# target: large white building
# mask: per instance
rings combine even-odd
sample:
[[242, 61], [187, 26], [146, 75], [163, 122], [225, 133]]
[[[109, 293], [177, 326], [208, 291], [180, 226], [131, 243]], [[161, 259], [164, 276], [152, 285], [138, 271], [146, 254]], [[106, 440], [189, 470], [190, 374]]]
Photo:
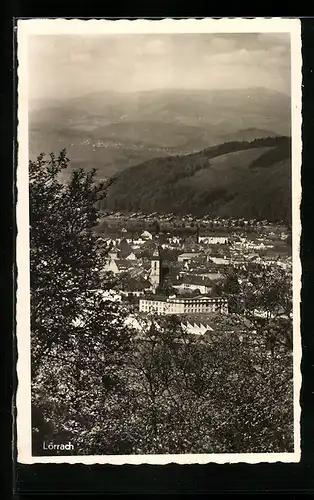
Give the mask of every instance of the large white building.
[[151, 296], [141, 297], [139, 301], [139, 311], [142, 312], [162, 314], [177, 314], [200, 313], [221, 312], [219, 313], [228, 314], [228, 303], [226, 299], [219, 297], [208, 297], [203, 295], [192, 297], [186, 297], [174, 296], [168, 297], [155, 295], [157, 296]]

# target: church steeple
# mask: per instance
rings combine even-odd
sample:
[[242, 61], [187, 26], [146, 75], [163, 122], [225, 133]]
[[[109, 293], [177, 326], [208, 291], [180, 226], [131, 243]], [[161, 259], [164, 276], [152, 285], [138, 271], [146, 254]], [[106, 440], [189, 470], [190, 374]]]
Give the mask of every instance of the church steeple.
[[151, 260], [150, 281], [151, 284], [154, 290], [160, 285], [161, 277], [161, 268], [160, 255], [158, 247], [156, 247], [153, 253], [152, 259]]

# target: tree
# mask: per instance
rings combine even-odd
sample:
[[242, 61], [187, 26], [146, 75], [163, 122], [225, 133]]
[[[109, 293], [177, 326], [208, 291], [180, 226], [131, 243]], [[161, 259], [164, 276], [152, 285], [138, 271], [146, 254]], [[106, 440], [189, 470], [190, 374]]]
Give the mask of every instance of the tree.
[[276, 345], [275, 356], [271, 357], [266, 337], [258, 334], [253, 330], [223, 332], [218, 330], [202, 336], [189, 335], [180, 324], [180, 319], [175, 316], [163, 317], [151, 316], [149, 325], [142, 329], [142, 335], [130, 358], [133, 393], [132, 402], [132, 420], [125, 425], [129, 430], [129, 440], [135, 453], [252, 453], [293, 451], [293, 395], [291, 351], [284, 345]]
[[161, 230], [159, 221], [157, 219], [153, 221], [152, 226], [152, 231], [153, 231], [155, 236], [159, 235], [160, 231]]
[[171, 279], [168, 273], [163, 279], [161, 283], [158, 287], [156, 291], [157, 294], [165, 295], [168, 296], [173, 294], [176, 293], [176, 289], [174, 288], [173, 287]]
[[225, 279], [222, 288], [223, 295], [228, 298], [228, 304], [230, 312], [240, 312], [243, 306], [241, 302], [241, 298], [239, 297], [240, 289], [241, 291], [239, 280], [236, 269], [232, 267], [228, 267], [225, 271]]
[[[110, 291], [113, 283], [109, 275], [102, 273], [102, 260], [97, 251], [97, 235], [92, 231], [100, 218], [95, 203], [104, 197], [106, 185], [95, 183], [95, 170], [85, 173], [83, 169], [72, 171], [68, 182], [62, 182], [61, 176], [68, 167], [69, 161], [64, 150], [57, 158], [52, 153], [47, 161], [43, 154], [29, 164], [30, 196], [30, 253], [32, 394], [33, 411], [42, 414], [46, 421], [55, 422], [54, 429], [58, 433], [71, 429], [72, 434], [78, 436], [90, 411], [88, 400], [83, 397], [84, 390], [90, 391], [92, 385], [98, 388], [103, 374], [119, 372], [121, 360], [129, 345], [130, 333], [124, 323], [128, 310], [117, 301]], [[72, 414], [73, 426], [68, 423]], [[85, 411], [85, 417], [80, 417]]]
[[[201, 369], [203, 364], [201, 359], [197, 360], [197, 353], [202, 357], [202, 351], [199, 351], [197, 343], [182, 331], [179, 319], [174, 316], [160, 318], [152, 317], [150, 326], [144, 329], [140, 341], [136, 346], [130, 359], [134, 381], [132, 385], [136, 388], [132, 412], [135, 425], [131, 432], [135, 453], [184, 453], [201, 451], [204, 447], [204, 434], [199, 432], [199, 422], [197, 416], [201, 402], [198, 391], [198, 379], [193, 379], [193, 372]], [[212, 435], [211, 431], [207, 438], [207, 443]]]
[[213, 282], [213, 283], [210, 294], [212, 297], [216, 297], [221, 296], [222, 292], [222, 287], [221, 283]]
[[227, 270], [226, 280], [223, 290], [223, 294], [228, 297], [229, 303], [232, 307], [234, 311], [242, 311], [245, 316], [250, 319], [256, 329], [268, 334], [268, 341], [272, 344], [275, 342], [282, 342], [292, 346], [292, 273], [277, 266], [267, 266], [263, 264], [248, 264], [239, 269], [231, 267]]
[[211, 401], [215, 410], [213, 424], [218, 445], [217, 452], [241, 453], [286, 452], [293, 452], [293, 366], [291, 349], [287, 345], [277, 344], [275, 350], [271, 351], [267, 336], [252, 330], [248, 329], [240, 333], [231, 332], [227, 335], [221, 335], [220, 339], [213, 340], [211, 354], [211, 359], [215, 359], [216, 367], [206, 398]]

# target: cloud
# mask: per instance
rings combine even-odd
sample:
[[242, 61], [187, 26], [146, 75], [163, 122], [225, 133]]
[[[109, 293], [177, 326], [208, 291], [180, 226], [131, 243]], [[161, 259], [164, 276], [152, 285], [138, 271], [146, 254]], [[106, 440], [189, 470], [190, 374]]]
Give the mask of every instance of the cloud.
[[242, 66], [244, 71], [249, 70], [249, 66], [269, 67], [270, 64], [279, 66], [277, 67], [289, 66], [290, 62], [290, 55], [285, 46], [280, 45], [267, 50], [264, 48], [257, 50], [251, 50], [244, 48], [234, 51], [207, 56], [208, 63], [218, 65]]
[[230, 37], [231, 36], [222, 36], [224, 35], [218, 36], [216, 35], [211, 38], [210, 43], [210, 47], [211, 51], [216, 53], [223, 52], [228, 52], [232, 50], [235, 46], [236, 45], [236, 41], [235, 39]]
[[289, 46], [290, 42], [290, 34], [288, 33], [261, 33], [257, 35], [257, 40], [262, 44], [273, 46], [273, 45], [278, 44], [282, 45]]
[[236, 88], [263, 85], [285, 91], [289, 86], [290, 76], [289, 72], [290, 64], [289, 35], [285, 34], [200, 34], [158, 34], [79, 36], [58, 35], [52, 36], [33, 36], [29, 48], [30, 73], [37, 76], [31, 81], [30, 92], [35, 96], [51, 93], [50, 97], [81, 95], [94, 91], [108, 89], [126, 91], [147, 90], [158, 87], [165, 88], [169, 87], [204, 88], [227, 87], [233, 86]]

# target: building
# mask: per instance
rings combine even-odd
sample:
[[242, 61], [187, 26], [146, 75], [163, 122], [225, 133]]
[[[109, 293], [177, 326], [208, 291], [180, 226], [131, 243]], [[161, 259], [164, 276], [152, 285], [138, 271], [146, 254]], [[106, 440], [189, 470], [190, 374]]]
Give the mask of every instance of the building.
[[113, 260], [117, 260], [118, 258], [118, 251], [116, 248], [111, 250], [108, 253], [108, 257]]
[[111, 272], [115, 274], [119, 274], [119, 269], [117, 265], [117, 261], [115, 259], [111, 258], [106, 263], [104, 267], [104, 271], [107, 272]]
[[203, 278], [209, 278], [209, 279], [214, 281], [216, 280], [220, 280], [223, 276], [219, 270], [215, 265], [211, 267], [208, 266], [204, 268], [191, 269], [188, 274], [187, 272], [181, 271], [179, 274], [182, 276], [191, 276], [189, 275], [197, 276]]
[[[193, 313], [191, 314], [181, 315], [179, 324], [185, 334], [192, 335], [196, 335], [202, 337], [206, 337], [206, 341], [210, 343], [214, 342], [218, 342], [230, 335], [239, 335], [240, 340], [248, 330], [255, 334], [255, 330], [251, 322], [246, 318], [234, 314], [226, 315], [211, 313], [205, 314]], [[158, 318], [153, 319], [142, 313], [129, 315], [126, 320], [126, 324], [130, 325], [134, 330], [138, 332], [137, 338], [139, 338], [144, 334], [150, 330], [152, 323], [158, 331], [159, 325]]]
[[160, 284], [161, 282], [161, 261], [159, 251], [158, 249], [155, 249], [151, 260], [151, 265], [149, 277], [149, 280], [152, 286], [152, 290], [155, 291]]
[[178, 283], [173, 284], [173, 288], [182, 291], [190, 290], [191, 291], [200, 290], [198, 291], [202, 294], [210, 293], [212, 291], [214, 284], [210, 279], [197, 275], [192, 274], [190, 275], [186, 275], [182, 277]]
[[178, 262], [188, 263], [193, 259], [198, 256], [201, 255], [199, 252], [186, 252], [186, 253], [179, 254], [177, 258]]
[[162, 314], [177, 314], [200, 313], [204, 313], [219, 312], [224, 314], [228, 314], [228, 303], [226, 299], [219, 297], [209, 297], [202, 295], [194, 297], [180, 297], [174, 296], [170, 297], [160, 296], [151, 296], [141, 297], [139, 301], [139, 311], [142, 312]]
[[122, 259], [114, 260], [116, 259], [111, 259], [106, 262], [106, 263], [104, 267], [104, 271], [107, 272], [111, 272], [115, 274], [118, 274], [124, 272], [128, 272], [137, 267], [136, 261], [132, 260]]
[[137, 260], [137, 258], [134, 252], [132, 252], [124, 258], [127, 260], [133, 260], [133, 261]]
[[144, 295], [145, 291], [149, 290], [150, 288], [150, 283], [147, 281], [139, 278], [135, 278], [131, 277], [130, 278], [127, 283], [125, 289], [120, 293], [124, 296], [129, 297], [133, 296], [134, 297], [139, 297], [143, 295]]
[[141, 235], [141, 238], [145, 240], [152, 240], [152, 235], [149, 231], [145, 230]]
[[[201, 316], [200, 314], [198, 318], [191, 317], [193, 318], [188, 317], [182, 318], [181, 324], [181, 328], [187, 333], [197, 335], [203, 335], [207, 333], [207, 332], [214, 331], [214, 328], [212, 324], [206, 318], [203, 320], [199, 317]], [[201, 315], [205, 317], [207, 316], [205, 315]]]
[[147, 240], [140, 237], [135, 239], [134, 239], [132, 243], [132, 249], [136, 249], [141, 247]]
[[227, 235], [207, 235], [202, 236], [198, 236], [198, 243], [209, 244], [225, 244], [229, 242], [229, 236]]
[[226, 258], [226, 256], [212, 255], [210, 255], [210, 261], [217, 265], [229, 265], [230, 263], [230, 259]]

